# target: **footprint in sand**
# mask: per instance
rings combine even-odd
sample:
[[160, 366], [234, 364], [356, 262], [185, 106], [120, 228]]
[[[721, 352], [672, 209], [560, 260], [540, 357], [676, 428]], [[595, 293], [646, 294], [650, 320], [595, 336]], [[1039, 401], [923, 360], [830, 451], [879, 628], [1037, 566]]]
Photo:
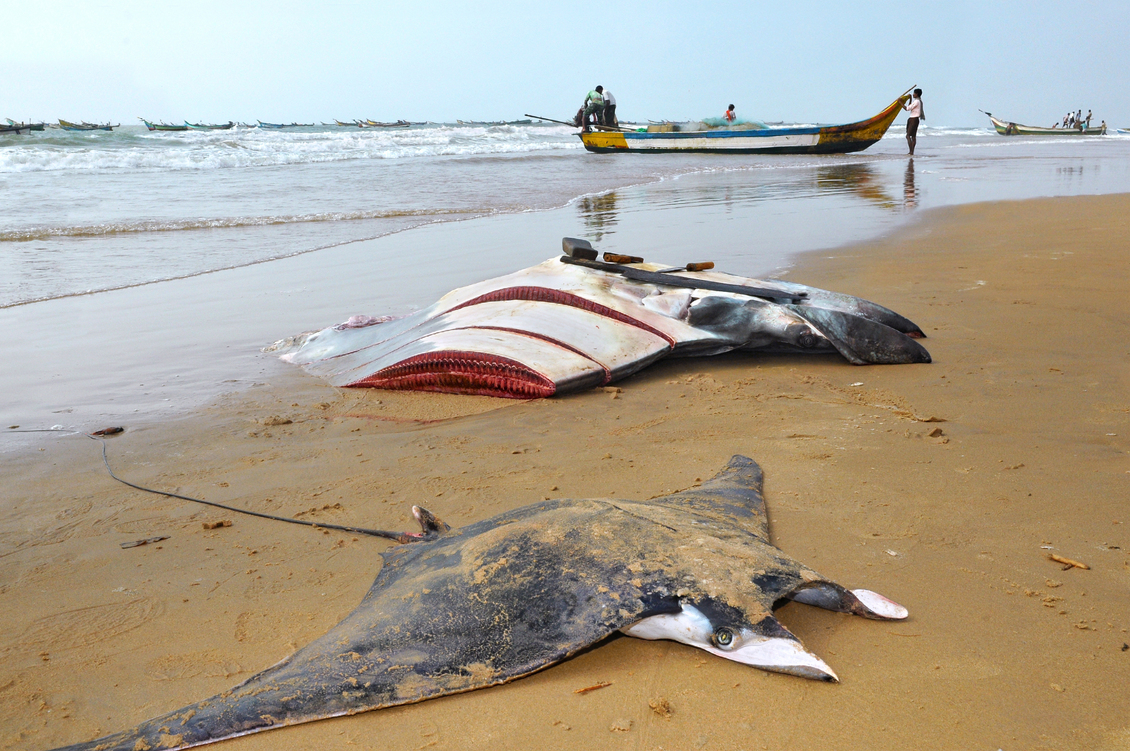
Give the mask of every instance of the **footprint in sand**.
[[77, 609], [42, 617], [31, 624], [17, 640], [17, 647], [35, 648], [53, 652], [82, 647], [109, 640], [131, 631], [159, 616], [164, 610], [164, 604], [147, 598], [140, 598], [124, 603], [116, 603]]

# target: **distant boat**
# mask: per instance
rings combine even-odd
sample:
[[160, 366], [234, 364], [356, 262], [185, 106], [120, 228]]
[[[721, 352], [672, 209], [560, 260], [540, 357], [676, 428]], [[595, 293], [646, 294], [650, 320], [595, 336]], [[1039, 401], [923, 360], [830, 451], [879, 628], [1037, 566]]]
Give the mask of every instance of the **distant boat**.
[[579, 133], [580, 137], [587, 151], [599, 153], [633, 152], [646, 153], [681, 152], [730, 153], [734, 154], [757, 153], [848, 153], [864, 150], [881, 139], [910, 97], [905, 93], [876, 115], [866, 120], [840, 125], [813, 125], [766, 127], [762, 124], [747, 126], [724, 126], [712, 127], [706, 123], [658, 123], [650, 125], [644, 130], [609, 129]]
[[404, 120], [399, 120], [395, 122], [381, 122], [369, 120], [368, 119], [364, 121], [364, 127], [409, 127], [411, 123]]
[[145, 125], [149, 131], [185, 131], [189, 130], [189, 126], [187, 124], [183, 125], [177, 125], [162, 123], [154, 123], [139, 117], [139, 118]]
[[335, 119], [335, 125], [342, 127], [364, 127], [359, 121], [347, 122], [340, 121]]
[[25, 130], [30, 131], [44, 131], [46, 124], [42, 122], [38, 123], [18, 123], [10, 119], [6, 119], [9, 128], [14, 128], [17, 132]]
[[234, 127], [234, 122], [230, 121], [225, 124], [206, 124], [198, 123], [196, 124], [185, 121], [185, 126], [190, 129], [197, 130], [227, 130]]
[[520, 120], [504, 121], [468, 121], [456, 120], [457, 124], [463, 125], [484, 126], [522, 125], [528, 125], [534, 122], [530, 119], [518, 119]]
[[284, 124], [268, 123], [260, 121], [257, 121], [260, 128], [278, 129], [304, 127], [314, 127], [314, 123], [301, 124], [297, 123]]
[[65, 130], [72, 131], [92, 131], [96, 130], [111, 131], [116, 127], [120, 127], [120, 125], [112, 125], [108, 123], [102, 124], [96, 124], [83, 122], [81, 123], [73, 123], [60, 119], [58, 122], [60, 127]]
[[995, 117], [990, 113], [983, 111], [991, 121], [998, 134], [1005, 136], [1020, 135], [1024, 136], [1043, 135], [1071, 136], [1094, 135], [1105, 135], [1107, 131], [1105, 124], [1091, 127], [1055, 127], [1049, 128], [1045, 127], [1021, 125], [1013, 122], [1003, 121]]

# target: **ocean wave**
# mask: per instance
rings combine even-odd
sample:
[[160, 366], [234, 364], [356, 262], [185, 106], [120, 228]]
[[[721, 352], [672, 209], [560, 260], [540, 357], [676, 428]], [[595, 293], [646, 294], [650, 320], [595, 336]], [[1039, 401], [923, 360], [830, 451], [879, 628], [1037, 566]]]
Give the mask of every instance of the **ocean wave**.
[[42, 138], [33, 133], [21, 141], [5, 143], [0, 149], [0, 173], [63, 171], [107, 173], [203, 170], [357, 160], [374, 160], [434, 157], [498, 155], [582, 148], [572, 129], [560, 126], [475, 126], [441, 125], [394, 129], [270, 130], [256, 128], [222, 131], [148, 132], [135, 126], [93, 137], [88, 134], [49, 135]]
[[4, 230], [0, 230], [0, 242], [20, 242], [64, 238], [98, 237], [119, 234], [188, 231], [210, 229], [224, 229], [310, 223], [411, 218], [432, 218], [470, 216], [481, 216], [495, 212], [489, 208], [455, 209], [328, 212], [312, 214], [246, 217], [200, 218], [173, 220], [146, 220], [74, 226], [38, 226]]

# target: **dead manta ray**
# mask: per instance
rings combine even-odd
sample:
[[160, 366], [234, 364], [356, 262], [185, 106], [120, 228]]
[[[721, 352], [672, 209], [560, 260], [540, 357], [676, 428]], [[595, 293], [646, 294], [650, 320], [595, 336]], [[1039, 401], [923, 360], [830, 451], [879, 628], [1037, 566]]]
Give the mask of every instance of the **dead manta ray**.
[[787, 599], [875, 619], [905, 619], [906, 609], [871, 590], [848, 590], [794, 560], [770, 543], [760, 467], [748, 458], [736, 455], [716, 477], [698, 487], [646, 501], [610, 499], [544, 501], [454, 530], [423, 509], [412, 508], [423, 531], [400, 536], [409, 543], [382, 553], [383, 567], [361, 604], [330, 632], [288, 658], [221, 695], [147, 721], [136, 728], [67, 748], [94, 751], [188, 748], [274, 728], [388, 707], [505, 683], [553, 665], [619, 631], [642, 639], [672, 639], [743, 664], [814, 679], [836, 682], [836, 674], [773, 617], [773, 608]]
[[694, 263], [674, 270], [633, 257], [604, 254], [618, 262], [596, 261], [596, 251], [584, 240], [564, 238], [565, 255], [521, 271], [454, 290], [429, 307], [401, 318], [356, 316], [345, 323], [283, 340], [265, 349], [340, 386], [447, 392], [521, 398], [549, 397], [615, 382], [666, 356], [704, 356], [735, 350], [810, 353], [838, 353], [854, 364], [930, 363], [930, 353], [915, 340], [925, 337], [919, 326], [883, 306], [852, 296], [779, 280], [758, 280], [697, 268]]

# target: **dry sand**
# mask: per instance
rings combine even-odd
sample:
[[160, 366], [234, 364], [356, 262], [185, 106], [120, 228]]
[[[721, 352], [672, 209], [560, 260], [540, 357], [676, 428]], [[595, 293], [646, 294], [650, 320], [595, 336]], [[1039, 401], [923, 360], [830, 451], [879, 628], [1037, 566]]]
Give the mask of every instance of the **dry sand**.
[[[183, 418], [154, 425], [132, 425], [107, 443], [115, 470], [135, 482], [253, 509], [380, 528], [411, 529], [410, 505], [422, 504], [456, 526], [547, 497], [648, 497], [694, 484], [739, 452], [762, 463], [774, 541], [788, 553], [846, 586], [874, 588], [910, 608], [909, 621], [878, 623], [790, 603], [779, 618], [840, 674], [841, 684], [822, 684], [745, 667], [678, 644], [615, 637], [558, 666], [505, 686], [228, 741], [224, 751], [324, 747], [370, 749], [1130, 749], [1130, 455], [1129, 195], [966, 206], [933, 212], [895, 238], [803, 258], [792, 279], [881, 301], [925, 327], [933, 365], [853, 367], [834, 357], [723, 357], [660, 363], [614, 388], [534, 402], [332, 389], [296, 370], [281, 369], [266, 383]], [[6, 459], [0, 505], [0, 748], [44, 749], [97, 736], [225, 690], [320, 635], [356, 606], [374, 578], [386, 542], [250, 518], [130, 490], [107, 477], [97, 443], [81, 436], [57, 436], [41, 450]], [[159, 535], [168, 540], [128, 550], [119, 543]], [[1049, 552], [1091, 565], [1064, 571]], [[233, 526], [206, 531], [201, 523], [223, 519]]]

